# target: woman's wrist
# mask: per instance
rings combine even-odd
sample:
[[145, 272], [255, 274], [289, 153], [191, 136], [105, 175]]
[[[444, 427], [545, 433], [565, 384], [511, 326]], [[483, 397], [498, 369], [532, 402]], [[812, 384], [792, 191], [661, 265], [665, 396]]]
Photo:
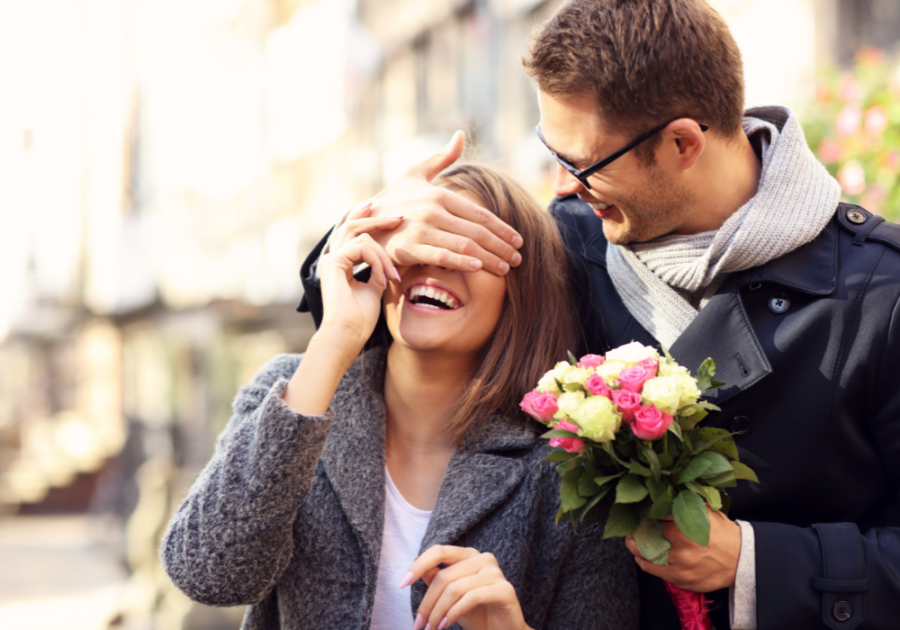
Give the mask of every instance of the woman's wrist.
[[351, 366], [365, 346], [364, 332], [361, 327], [343, 322], [338, 322], [325, 319], [311, 339], [308, 346], [307, 353], [311, 350], [325, 352], [341, 358], [345, 371]]

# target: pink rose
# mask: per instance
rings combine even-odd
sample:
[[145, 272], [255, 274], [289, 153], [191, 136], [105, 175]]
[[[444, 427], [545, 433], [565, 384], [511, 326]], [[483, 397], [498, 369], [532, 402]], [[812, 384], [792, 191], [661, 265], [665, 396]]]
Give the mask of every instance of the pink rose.
[[618, 409], [622, 414], [622, 421], [626, 423], [631, 423], [635, 418], [635, 414], [641, 407], [642, 398], [640, 394], [623, 389], [612, 392], [612, 401], [616, 404]]
[[621, 385], [622, 389], [636, 393], [640, 392], [645, 382], [655, 377], [655, 373], [646, 367], [635, 366], [635, 367], [623, 369], [620, 373], [618, 379]]
[[598, 374], [591, 374], [588, 378], [585, 385], [586, 389], [596, 396], [603, 396], [612, 399], [612, 393], [610, 389], [606, 384], [604, 378]]
[[601, 355], [588, 354], [583, 356], [577, 363], [577, 367], [582, 368], [598, 367], [605, 362], [605, 357]]
[[546, 423], [550, 421], [558, 409], [557, 400], [551, 393], [541, 393], [534, 390], [527, 393], [520, 404], [520, 408], [526, 413], [540, 421]]
[[[577, 438], [564, 437], [562, 438], [551, 438], [549, 442], [550, 446], [555, 447], [561, 447], [570, 453], [579, 453], [583, 452], [585, 448], [585, 444], [584, 440]], [[579, 427], [573, 424], [561, 421], [553, 428], [566, 430], [574, 433], [578, 433]]]
[[633, 433], [639, 439], [652, 441], [657, 439], [664, 435], [673, 420], [673, 416], [663, 413], [653, 405], [644, 405], [635, 414], [634, 422], [630, 425]]
[[657, 359], [649, 358], [638, 363], [635, 367], [641, 367], [649, 369], [652, 373], [652, 378], [655, 378], [657, 376], [658, 372], [659, 361]]

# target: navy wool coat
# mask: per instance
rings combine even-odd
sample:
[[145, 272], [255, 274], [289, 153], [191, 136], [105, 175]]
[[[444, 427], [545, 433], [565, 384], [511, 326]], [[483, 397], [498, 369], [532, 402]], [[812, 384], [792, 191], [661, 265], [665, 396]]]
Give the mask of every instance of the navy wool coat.
[[[729, 491], [733, 500], [730, 517], [750, 522], [755, 529], [758, 630], [853, 629], [900, 629], [900, 227], [849, 204], [840, 204], [833, 219], [814, 241], [766, 265], [732, 274], [670, 350], [678, 361], [693, 371], [709, 356], [718, 363], [717, 379], [727, 384], [708, 398], [723, 410], [710, 415], [704, 423], [734, 431], [744, 461], [758, 472], [760, 485], [743, 482]], [[597, 354], [634, 340], [659, 347], [659, 343], [632, 316], [617, 293], [608, 274], [602, 223], [586, 205], [573, 196], [555, 200], [551, 207], [569, 250], [573, 294], [579, 297], [586, 349]], [[641, 627], [647, 630], [680, 629], [674, 608], [660, 579], [641, 573]], [[301, 309], [309, 309], [319, 323], [322, 299], [311, 269], [324, 245], [324, 238], [300, 269], [306, 293]], [[727, 589], [712, 594], [714, 626], [729, 629]]]

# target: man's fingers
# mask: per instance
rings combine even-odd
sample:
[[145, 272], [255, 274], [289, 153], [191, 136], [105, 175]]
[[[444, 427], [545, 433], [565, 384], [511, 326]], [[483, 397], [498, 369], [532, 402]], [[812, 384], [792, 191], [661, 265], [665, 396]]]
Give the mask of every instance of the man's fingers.
[[408, 172], [408, 174], [425, 180], [429, 182], [458, 159], [465, 145], [465, 136], [463, 132], [458, 130], [452, 136], [448, 143], [441, 151], [412, 167]]
[[492, 236], [498, 240], [487, 239], [483, 244], [485, 248], [502, 257], [505, 252], [510, 251], [509, 257], [503, 256], [513, 265], [511, 253], [523, 245], [522, 237], [511, 227], [490, 211], [470, 201], [464, 197], [448, 189], [439, 189], [440, 203], [449, 212], [456, 217], [483, 227]]
[[[509, 266], [518, 266], [521, 262], [521, 255], [512, 245], [498, 237], [485, 225], [462, 219], [452, 214], [444, 214], [434, 223], [434, 227], [449, 236], [459, 237], [458, 244], [455, 249], [457, 253], [473, 255], [483, 261], [487, 269], [495, 272], [500, 262], [504, 262]], [[447, 242], [453, 244], [452, 240]]]
[[446, 249], [423, 244], [413, 244], [406, 248], [399, 247], [393, 250], [392, 257], [399, 265], [415, 265], [420, 264], [437, 266], [467, 272], [482, 270], [483, 265], [481, 261], [475, 257], [460, 255]]

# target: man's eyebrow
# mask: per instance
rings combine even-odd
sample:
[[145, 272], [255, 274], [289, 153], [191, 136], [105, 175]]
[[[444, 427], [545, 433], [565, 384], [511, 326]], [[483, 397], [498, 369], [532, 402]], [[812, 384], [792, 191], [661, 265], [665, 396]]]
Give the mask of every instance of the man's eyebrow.
[[557, 151], [556, 153], [558, 157], [572, 165], [575, 165], [580, 163], [583, 164], [589, 162], [589, 158], [581, 158], [581, 159], [570, 157], [572, 156], [565, 155]]

